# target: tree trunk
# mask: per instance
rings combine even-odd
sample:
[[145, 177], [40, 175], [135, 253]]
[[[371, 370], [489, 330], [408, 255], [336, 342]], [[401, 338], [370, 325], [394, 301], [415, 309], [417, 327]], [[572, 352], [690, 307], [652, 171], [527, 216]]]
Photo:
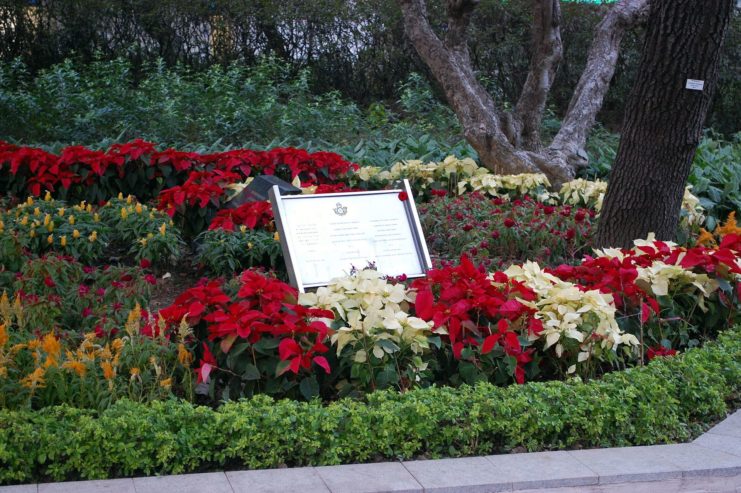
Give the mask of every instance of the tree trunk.
[[597, 32], [586, 68], [561, 130], [549, 147], [543, 149], [539, 133], [547, 97], [562, 55], [560, 32], [560, 8], [558, 0], [534, 0], [533, 53], [528, 78], [513, 112], [502, 112], [476, 78], [468, 52], [466, 33], [472, 13], [480, 0], [447, 0], [448, 30], [443, 41], [437, 36], [428, 22], [425, 0], [398, 0], [403, 16], [405, 31], [416, 50], [442, 88], [449, 104], [458, 117], [467, 140], [476, 151], [482, 164], [495, 173], [504, 174], [525, 173], [544, 173], [555, 187], [573, 178], [577, 167], [586, 165], [586, 137], [594, 122], [594, 118], [601, 105], [614, 69], [620, 42], [624, 32], [638, 22], [648, 0], [619, 0], [610, 10]]
[[[597, 235], [597, 245], [628, 247], [634, 239], [644, 238], [652, 231], [658, 239], [669, 240], [675, 238], [684, 189], [717, 79], [721, 44], [733, 9], [734, 0], [651, 0], [647, 32], [637, 78], [627, 103], [622, 134], [615, 162], [612, 168]], [[687, 89], [688, 79], [703, 80], [703, 90]]]
[[556, 74], [557, 69], [562, 57], [562, 45], [560, 33], [560, 23], [561, 17], [559, 0], [535, 0], [533, 4], [534, 17], [533, 34], [533, 52], [529, 72], [519, 99], [515, 107], [513, 116], [516, 127], [516, 145], [532, 151], [540, 151], [542, 147], [540, 135], [540, 128], [548, 94]]
[[614, 73], [621, 42], [626, 32], [645, 20], [648, 15], [648, 0], [619, 0], [607, 13], [601, 22], [597, 25], [585, 68], [575, 89], [560, 129], [550, 146], [552, 149], [562, 151], [571, 162], [578, 163], [582, 161], [586, 164], [587, 156], [585, 149], [589, 132], [594, 124], [596, 116], [600, 109]]

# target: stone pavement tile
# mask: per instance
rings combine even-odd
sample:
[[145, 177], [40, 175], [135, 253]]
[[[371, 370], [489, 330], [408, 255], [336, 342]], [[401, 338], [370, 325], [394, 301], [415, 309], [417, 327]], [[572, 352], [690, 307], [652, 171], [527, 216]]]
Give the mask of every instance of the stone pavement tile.
[[330, 493], [328, 489], [314, 468], [306, 467], [302, 468], [293, 468], [226, 472], [226, 476], [235, 493], [279, 493], [291, 491], [298, 491], [302, 493]]
[[680, 468], [669, 463], [661, 457], [649, 446], [602, 449], [592, 449], [572, 451], [567, 452], [599, 476], [599, 484], [606, 484], [626, 482], [653, 481], [681, 478], [682, 474]]
[[741, 410], [739, 410], [729, 416], [724, 420], [709, 430], [708, 433], [730, 436], [741, 438]]
[[101, 493], [105, 492], [116, 493], [136, 493], [132, 479], [128, 478], [126, 479], [102, 480], [82, 481], [51, 483], [43, 483], [38, 485], [38, 493]]
[[694, 440], [693, 444], [720, 451], [737, 456], [741, 456], [741, 439], [735, 437], [720, 435], [712, 433], [707, 433]]
[[215, 473], [192, 474], [152, 477], [133, 478], [133, 482], [137, 493], [234, 493], [223, 471]]
[[413, 493], [422, 493], [423, 489], [420, 485], [401, 463], [372, 463], [370, 464], [357, 464], [337, 466], [328, 466], [316, 467], [315, 469], [332, 493], [359, 493], [382, 492]]
[[28, 484], [24, 485], [0, 486], [0, 493], [37, 493], [37, 489], [38, 489], [36, 484]]
[[507, 478], [489, 461], [482, 457], [463, 458], [434, 460], [424, 460], [403, 462], [404, 467], [412, 474], [419, 484], [423, 486], [425, 492], [444, 493], [490, 493], [502, 491], [512, 491], [512, 482]]
[[675, 479], [660, 481], [638, 482], [571, 487], [553, 488], [543, 488], [520, 490], [516, 493], [737, 493], [741, 492], [741, 476], [716, 478], [702, 477]]
[[568, 487], [597, 484], [599, 480], [598, 475], [565, 451], [556, 451], [552, 452], [543, 452], [495, 455], [487, 457], [504, 476], [513, 483], [513, 490], [519, 490], [527, 488]]
[[690, 443], [691, 444], [657, 445], [652, 448], [659, 455], [672, 464], [678, 466], [682, 471], [683, 477], [706, 476], [732, 476], [741, 474], [741, 457], [736, 456]]

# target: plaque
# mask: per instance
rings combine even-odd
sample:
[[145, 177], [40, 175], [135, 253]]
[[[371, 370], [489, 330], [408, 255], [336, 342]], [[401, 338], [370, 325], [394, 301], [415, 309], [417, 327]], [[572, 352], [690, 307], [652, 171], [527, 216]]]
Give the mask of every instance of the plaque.
[[380, 273], [390, 276], [422, 277], [432, 267], [408, 180], [404, 180], [402, 189], [360, 192], [281, 196], [276, 186], [269, 193], [291, 284], [303, 292], [305, 288], [327, 285], [331, 279], [349, 274], [353, 267], [362, 269], [372, 262]]

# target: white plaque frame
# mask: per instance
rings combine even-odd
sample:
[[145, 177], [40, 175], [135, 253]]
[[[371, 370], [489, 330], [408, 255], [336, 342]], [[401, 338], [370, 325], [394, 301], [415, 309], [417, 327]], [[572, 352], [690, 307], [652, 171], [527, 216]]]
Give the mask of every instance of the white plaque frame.
[[[305, 292], [305, 289], [327, 285], [331, 279], [347, 272], [349, 265], [343, 265], [328, 279], [306, 281], [301, 274], [303, 259], [299, 258], [299, 249], [295, 223], [291, 225], [291, 218], [287, 210], [287, 206], [293, 206], [293, 201], [302, 201], [305, 205], [317, 200], [337, 202], [337, 208], [344, 202], [345, 211], [361, 198], [365, 201], [371, 196], [391, 196], [403, 206], [404, 215], [403, 220], [405, 229], [400, 233], [411, 235], [402, 241], [413, 243], [416, 263], [408, 265], [409, 269], [405, 272], [383, 272], [388, 275], [406, 274], [408, 278], [423, 277], [432, 267], [429, 252], [425, 241], [409, 181], [405, 178], [400, 189], [374, 191], [346, 192], [322, 194], [292, 195], [281, 196], [278, 186], [271, 187], [269, 197], [273, 210], [282, 250], [291, 284], [301, 292]], [[406, 192], [408, 199], [399, 202], [400, 192]], [[332, 264], [332, 258], [325, 258], [324, 264]], [[366, 267], [364, 263], [354, 267], [361, 268]], [[366, 244], [368, 239], [363, 239], [361, 243]], [[405, 252], [404, 256], [409, 256], [411, 252]]]

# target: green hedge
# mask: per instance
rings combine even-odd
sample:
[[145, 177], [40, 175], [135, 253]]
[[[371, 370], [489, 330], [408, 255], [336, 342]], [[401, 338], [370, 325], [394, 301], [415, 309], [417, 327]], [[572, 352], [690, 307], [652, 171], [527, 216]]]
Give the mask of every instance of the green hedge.
[[561, 448], [638, 445], [685, 440], [705, 428], [705, 423], [724, 417], [729, 404], [737, 404], [741, 385], [741, 327], [722, 333], [718, 341], [673, 358], [654, 361], [646, 367], [612, 373], [597, 381], [536, 383], [501, 388], [486, 384], [474, 387], [422, 389], [406, 393], [376, 392], [365, 403], [346, 399], [328, 404], [275, 401], [266, 397], [225, 404], [217, 410], [177, 401], [157, 402], [148, 405], [120, 402], [100, 413], [61, 406], [35, 411], [0, 411], [0, 483], [178, 473], [203, 470], [333, 464], [426, 457], [431, 458], [501, 453], [520, 446], [530, 451]]

